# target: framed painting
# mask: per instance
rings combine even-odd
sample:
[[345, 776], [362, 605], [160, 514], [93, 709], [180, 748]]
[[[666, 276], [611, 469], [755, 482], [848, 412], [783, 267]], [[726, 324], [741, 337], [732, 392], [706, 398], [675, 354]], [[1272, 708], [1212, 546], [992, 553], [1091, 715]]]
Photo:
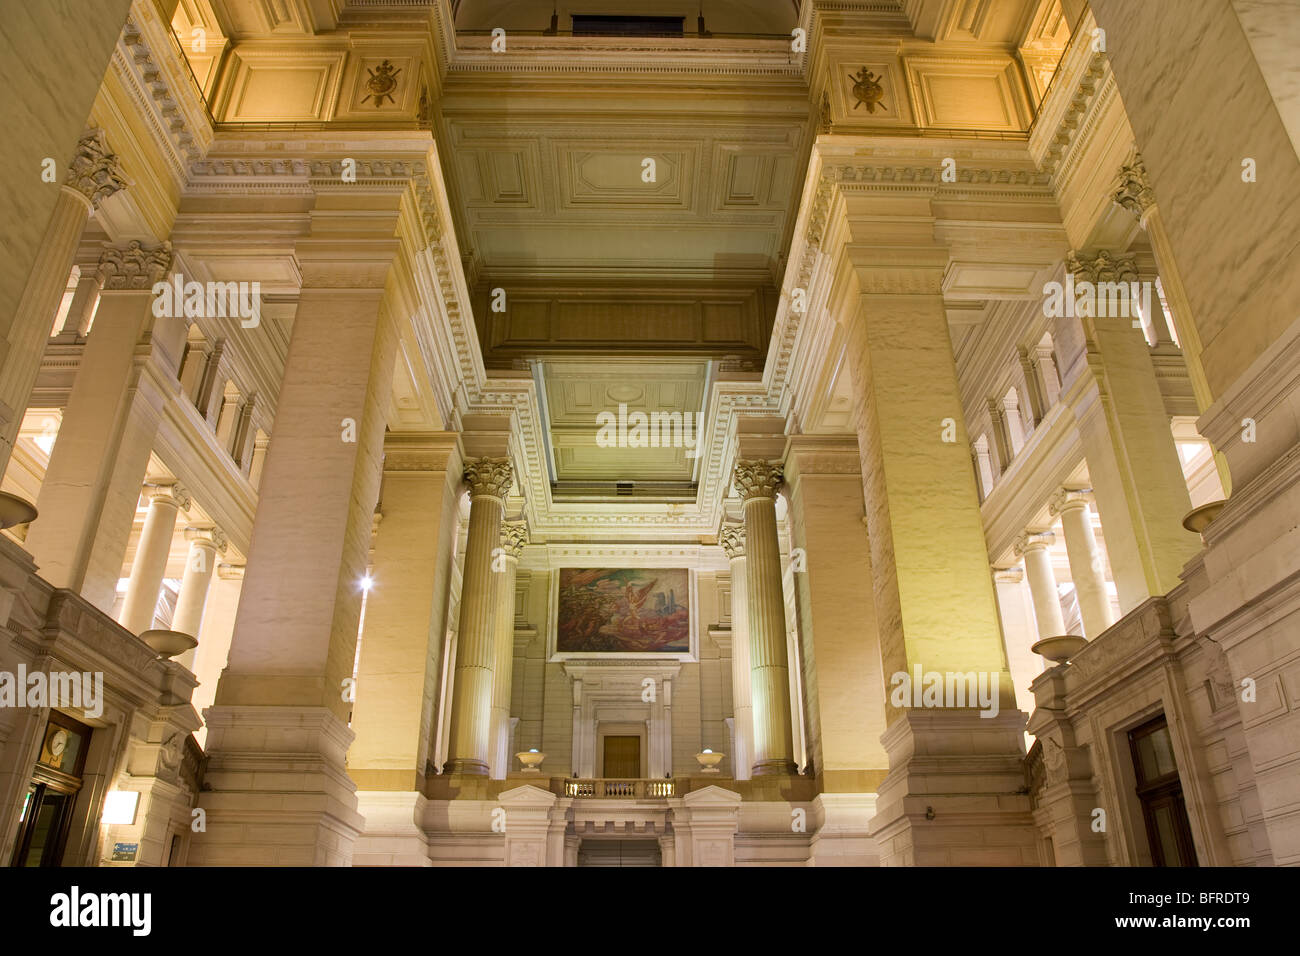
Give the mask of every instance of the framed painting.
[[585, 568], [558, 568], [554, 574], [551, 600], [553, 628], [552, 659], [665, 657], [687, 660], [695, 660], [695, 599], [692, 575], [687, 569], [642, 568], [631, 569]]

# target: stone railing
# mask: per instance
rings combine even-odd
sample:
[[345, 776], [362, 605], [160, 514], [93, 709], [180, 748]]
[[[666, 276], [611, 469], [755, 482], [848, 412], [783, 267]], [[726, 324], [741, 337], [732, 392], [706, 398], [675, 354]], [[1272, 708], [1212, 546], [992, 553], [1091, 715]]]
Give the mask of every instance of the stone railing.
[[585, 798], [615, 798], [630, 799], [661, 798], [674, 796], [676, 791], [675, 782], [671, 779], [608, 779], [604, 778], [584, 779], [566, 778], [564, 782], [564, 795], [568, 797]]

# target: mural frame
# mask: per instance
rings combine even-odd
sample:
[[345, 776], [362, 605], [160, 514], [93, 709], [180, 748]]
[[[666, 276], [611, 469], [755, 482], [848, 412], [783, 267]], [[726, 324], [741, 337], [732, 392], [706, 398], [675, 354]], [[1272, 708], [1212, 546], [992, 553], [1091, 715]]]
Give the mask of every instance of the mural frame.
[[[546, 629], [546, 658], [548, 662], [589, 661], [631, 662], [636, 661], [674, 661], [694, 663], [699, 661], [698, 576], [696, 569], [686, 567], [634, 566], [611, 567], [609, 561], [595, 562], [588, 561], [550, 568], [550, 575]], [[689, 649], [683, 652], [597, 652], [593, 651], [575, 652], [558, 650], [558, 628], [559, 594], [561, 572], [569, 569], [587, 569], [645, 571], [681, 571], [687, 575], [689, 605], [688, 609]]]

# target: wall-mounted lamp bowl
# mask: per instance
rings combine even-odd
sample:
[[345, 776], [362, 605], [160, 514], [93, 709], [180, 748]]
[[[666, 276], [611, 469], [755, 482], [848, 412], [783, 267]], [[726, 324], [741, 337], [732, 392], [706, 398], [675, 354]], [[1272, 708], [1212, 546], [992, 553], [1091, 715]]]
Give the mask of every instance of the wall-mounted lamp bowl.
[[198, 642], [195, 637], [181, 632], [163, 629], [152, 629], [140, 633], [140, 639], [163, 658], [169, 659], [196, 647]]

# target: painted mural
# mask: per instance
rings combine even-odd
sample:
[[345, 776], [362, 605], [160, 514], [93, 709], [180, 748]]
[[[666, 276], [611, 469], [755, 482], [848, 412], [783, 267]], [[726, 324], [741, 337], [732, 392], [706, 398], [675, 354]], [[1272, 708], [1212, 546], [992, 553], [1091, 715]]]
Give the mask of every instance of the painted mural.
[[563, 653], [690, 653], [689, 572], [683, 569], [601, 569], [567, 568], [559, 571], [557, 638], [556, 651]]

